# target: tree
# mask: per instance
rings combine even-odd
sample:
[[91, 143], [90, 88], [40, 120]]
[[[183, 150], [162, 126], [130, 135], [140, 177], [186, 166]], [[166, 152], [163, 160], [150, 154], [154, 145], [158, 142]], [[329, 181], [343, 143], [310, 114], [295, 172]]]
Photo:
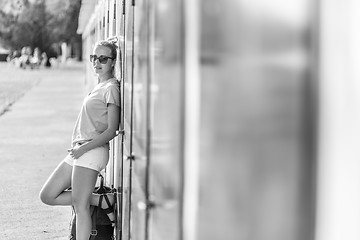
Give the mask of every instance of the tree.
[[54, 55], [52, 54], [54, 44], [62, 42], [73, 43], [81, 41], [81, 38], [76, 34], [78, 18], [81, 2], [81, 0], [70, 0], [62, 1], [54, 0], [50, 1], [40, 0], [31, 1], [25, 0], [16, 0], [7, 5], [7, 11], [0, 9], [0, 40], [3, 45], [12, 49], [19, 49], [24, 46], [29, 46], [33, 48], [37, 47], [51, 55]]

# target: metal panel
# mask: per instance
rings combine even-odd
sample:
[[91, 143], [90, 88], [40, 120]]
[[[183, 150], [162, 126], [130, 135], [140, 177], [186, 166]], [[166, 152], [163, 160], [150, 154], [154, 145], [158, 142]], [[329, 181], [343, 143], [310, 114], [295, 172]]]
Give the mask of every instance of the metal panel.
[[201, 2], [201, 71], [202, 79], [201, 112], [199, 218], [198, 239], [215, 240], [219, 239], [236, 240], [299, 240], [312, 239], [313, 230], [307, 222], [313, 222], [312, 207], [312, 198], [314, 157], [306, 142], [314, 136], [307, 124], [311, 119], [308, 109], [310, 91], [309, 87], [311, 67], [309, 58], [311, 53], [309, 42], [310, 26], [310, 18], [308, 14], [311, 7], [309, 1], [297, 0], [285, 1], [281, 0], [271, 1], [263, 0], [247, 1], [243, 0], [227, 1], [206, 0]]
[[153, 199], [158, 205], [153, 211], [152, 220], [152, 239], [179, 239], [181, 229], [180, 214], [181, 185], [182, 185], [181, 173], [183, 148], [182, 144], [182, 135], [184, 131], [182, 119], [183, 103], [184, 76], [183, 55], [183, 40], [184, 36], [182, 35], [183, 21], [181, 13], [182, 4], [182, 0], [169, 1], [162, 0], [154, 2], [153, 8], [154, 14], [154, 42], [151, 48], [154, 59], [154, 79], [151, 87], [152, 97], [152, 113], [151, 117], [153, 133], [152, 134], [151, 157], [152, 161], [151, 170], [151, 185], [150, 187]]
[[[182, 1], [170, 2], [166, 1], [148, 2], [138, 0], [136, 4], [134, 17], [132, 9], [128, 11], [127, 37], [128, 43], [132, 41], [132, 27], [134, 23], [134, 53], [132, 48], [128, 47], [127, 79], [125, 81], [125, 115], [128, 126], [127, 131], [129, 134], [131, 118], [130, 112], [131, 106], [131, 92], [133, 92], [133, 143], [132, 147], [135, 158], [132, 181], [131, 232], [131, 239], [145, 239], [145, 209], [149, 200], [155, 202], [155, 208], [151, 210], [150, 221], [150, 238], [161, 239], [177, 239], [179, 232], [179, 205], [181, 180], [179, 171], [181, 148], [181, 103], [181, 94], [179, 90], [182, 83], [182, 65], [181, 38], [179, 30], [181, 22], [181, 16], [178, 10]], [[151, 158], [150, 187], [151, 199], [145, 199], [146, 181], [146, 163]], [[130, 149], [130, 140], [127, 139], [126, 148]], [[135, 85], [131, 86], [130, 80], [133, 76]], [[147, 139], [150, 129], [151, 131], [151, 139]], [[149, 41], [149, 33], [154, 40]], [[148, 4], [152, 4], [151, 13]], [[149, 82], [150, 77], [153, 77], [153, 82]], [[155, 15], [154, 19], [148, 18]], [[126, 207], [127, 211], [129, 207], [127, 203]], [[129, 181], [125, 180], [127, 186]], [[124, 226], [128, 229], [129, 225]], [[126, 238], [130, 237], [126, 234]]]

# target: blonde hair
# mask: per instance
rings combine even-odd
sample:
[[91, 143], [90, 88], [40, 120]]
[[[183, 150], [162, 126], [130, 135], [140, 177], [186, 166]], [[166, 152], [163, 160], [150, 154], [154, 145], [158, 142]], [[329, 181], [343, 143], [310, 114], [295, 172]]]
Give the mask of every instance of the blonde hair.
[[99, 46], [103, 46], [109, 48], [111, 51], [111, 57], [116, 59], [117, 55], [117, 51], [118, 47], [113, 40], [109, 39], [110, 40], [102, 40], [98, 42], [95, 44], [95, 48]]
[[[99, 46], [103, 46], [109, 48], [111, 51], [111, 57], [117, 60], [118, 48], [119, 50], [120, 69], [120, 80], [121, 78], [121, 73], [122, 75], [121, 68], [122, 68], [121, 64], [122, 60], [121, 51], [117, 44], [118, 44], [118, 39], [117, 37], [113, 37], [105, 40], [101, 40], [96, 43], [94, 49]], [[115, 70], [113, 66], [112, 74], [115, 76]]]

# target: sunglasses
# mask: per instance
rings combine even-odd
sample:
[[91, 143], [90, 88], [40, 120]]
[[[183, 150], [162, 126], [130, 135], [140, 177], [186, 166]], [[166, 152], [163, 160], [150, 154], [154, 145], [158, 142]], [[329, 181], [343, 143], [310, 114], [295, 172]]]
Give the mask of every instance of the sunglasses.
[[100, 56], [94, 55], [90, 55], [90, 62], [95, 62], [96, 60], [100, 60], [98, 61], [102, 64], [106, 64], [109, 58], [110, 59], [114, 60], [115, 58], [110, 57], [101, 55]]

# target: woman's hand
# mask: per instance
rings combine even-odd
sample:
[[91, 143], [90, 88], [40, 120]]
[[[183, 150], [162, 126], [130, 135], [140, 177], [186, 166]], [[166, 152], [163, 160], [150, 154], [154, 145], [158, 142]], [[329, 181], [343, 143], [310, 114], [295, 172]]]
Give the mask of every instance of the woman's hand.
[[70, 149], [69, 148], [70, 155], [72, 158], [77, 159], [79, 158], [86, 152], [84, 148], [84, 145], [76, 145], [74, 148]]

